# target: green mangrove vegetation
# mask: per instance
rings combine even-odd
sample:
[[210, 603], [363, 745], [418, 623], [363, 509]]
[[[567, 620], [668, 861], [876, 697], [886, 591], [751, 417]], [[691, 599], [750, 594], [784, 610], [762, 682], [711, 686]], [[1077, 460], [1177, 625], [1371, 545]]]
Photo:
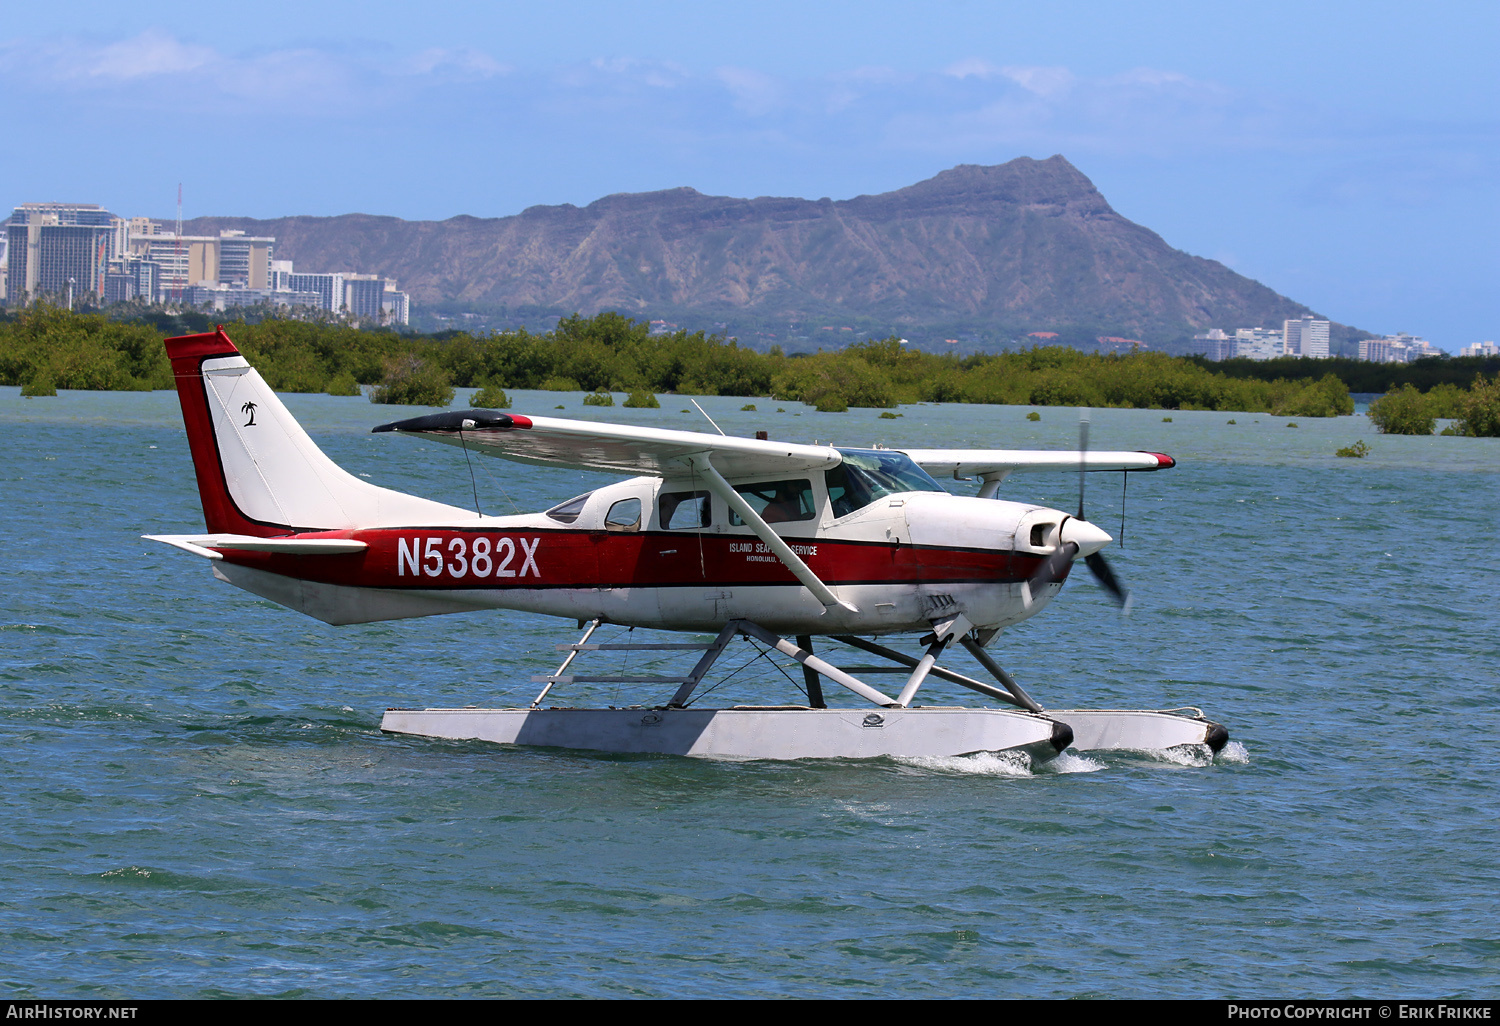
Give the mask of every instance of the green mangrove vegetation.
[[1392, 392], [1409, 383], [1423, 393], [1444, 385], [1468, 390], [1479, 377], [1500, 373], [1500, 357], [1425, 358], [1409, 363], [1378, 363], [1343, 357], [1320, 359], [1287, 356], [1269, 360], [1256, 361], [1244, 357], [1210, 363], [1201, 357], [1188, 357], [1193, 361], [1233, 378], [1251, 378], [1269, 381], [1279, 378], [1294, 381], [1321, 377], [1332, 372], [1354, 393], [1378, 394]]
[[1467, 391], [1444, 382], [1423, 393], [1410, 383], [1375, 400], [1369, 407], [1368, 415], [1379, 432], [1388, 434], [1431, 435], [1438, 419], [1451, 419], [1456, 422], [1441, 433], [1482, 437], [1500, 437], [1500, 373], [1492, 379], [1478, 378]]
[[[720, 337], [685, 331], [652, 337], [647, 324], [610, 312], [561, 319], [551, 332], [520, 330], [477, 336], [459, 332], [422, 336], [329, 323], [269, 319], [228, 323], [224, 330], [277, 391], [355, 395], [368, 385], [374, 402], [446, 406], [460, 387], [502, 397], [506, 388], [584, 392], [589, 405], [604, 405], [611, 393], [626, 393], [631, 407], [656, 405], [656, 393], [767, 397], [833, 411], [926, 402], [1262, 412], [1285, 417], [1325, 417], [1351, 414], [1354, 408], [1345, 379], [1332, 372], [1281, 377], [1234, 375], [1199, 360], [1146, 352], [1101, 356], [1064, 347], [1043, 347], [1011, 353], [962, 357], [917, 351], [892, 338], [809, 354], [757, 352]], [[19, 385], [30, 394], [53, 394], [56, 389], [167, 389], [173, 384], [161, 339], [165, 333], [209, 329], [208, 318], [194, 314], [193, 323], [112, 320], [99, 313], [74, 313], [41, 304], [0, 319], [0, 384]], [[1478, 376], [1469, 390], [1441, 380], [1419, 395], [1434, 417], [1460, 417], [1466, 433], [1494, 432], [1498, 385]], [[1387, 401], [1393, 410], [1410, 398], [1386, 398], [1371, 411], [1383, 417]], [[1404, 430], [1409, 418], [1393, 414], [1386, 431]]]
[[470, 397], [470, 404], [472, 408], [489, 409], [506, 409], [511, 408], [511, 399], [503, 389], [491, 383], [485, 385]]

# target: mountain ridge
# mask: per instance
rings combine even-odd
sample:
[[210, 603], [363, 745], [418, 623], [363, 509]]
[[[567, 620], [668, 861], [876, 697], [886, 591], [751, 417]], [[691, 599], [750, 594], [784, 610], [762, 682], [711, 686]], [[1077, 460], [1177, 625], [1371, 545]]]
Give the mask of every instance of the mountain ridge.
[[937, 325], [1015, 331], [1102, 331], [1150, 340], [1177, 338], [1203, 328], [1271, 325], [1312, 311], [1215, 261], [1173, 249], [1154, 232], [1117, 214], [1090, 180], [1060, 154], [1042, 161], [1024, 157], [999, 165], [960, 165], [901, 189], [842, 200], [711, 196], [685, 186], [649, 192], [610, 194], [587, 205], [536, 205], [506, 217], [455, 216], [442, 221], [414, 221], [369, 214], [268, 219], [205, 216], [183, 224], [194, 235], [233, 229], [277, 237], [276, 255], [310, 271], [354, 270], [395, 277], [417, 306], [540, 309], [591, 314], [608, 308], [636, 316], [693, 312], [703, 317], [881, 322], [895, 330]]

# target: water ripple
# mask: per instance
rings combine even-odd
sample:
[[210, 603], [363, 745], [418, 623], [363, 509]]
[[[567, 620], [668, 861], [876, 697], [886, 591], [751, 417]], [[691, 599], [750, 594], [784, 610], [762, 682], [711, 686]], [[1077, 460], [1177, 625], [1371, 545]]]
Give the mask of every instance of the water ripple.
[[[1035, 768], [1006, 756], [771, 764], [595, 754], [382, 736], [385, 706], [486, 703], [513, 692], [562, 634], [539, 617], [469, 615], [331, 629], [221, 585], [198, 563], [137, 536], [202, 527], [173, 395], [59, 395], [57, 406], [0, 395], [4, 536], [23, 540], [0, 571], [0, 978], [9, 997], [369, 997], [952, 997], [1491, 996], [1500, 984], [1500, 946], [1491, 922], [1500, 875], [1490, 750], [1500, 727], [1500, 625], [1493, 560], [1432, 561], [1494, 536], [1500, 449], [1474, 438], [1383, 439], [1367, 461], [1337, 461], [1331, 451], [1369, 431], [1361, 418], [1223, 427], [1221, 414], [1175, 414], [1180, 469], [1131, 482], [1128, 544], [1111, 558], [1137, 596], [1128, 621], [1081, 577], [1040, 617], [1001, 636], [994, 651], [1041, 701], [1085, 707], [1200, 706], [1235, 735], [1225, 751], [1069, 753]], [[335, 459], [372, 480], [466, 506], [470, 484], [447, 448], [372, 437], [368, 402], [300, 395], [289, 402]], [[1012, 410], [920, 406], [896, 423], [852, 410], [842, 430], [877, 429], [887, 445], [1067, 447], [1073, 428]], [[1116, 448], [1160, 448], [1162, 425], [1146, 411], [1095, 411], [1094, 438]], [[594, 477], [508, 467], [505, 492], [532, 509], [587, 487]], [[1077, 482], [1038, 475], [1004, 492], [1069, 508]], [[725, 398], [704, 401], [728, 431], [766, 426]], [[1103, 485], [1090, 490], [1100, 523], [1117, 523], [1119, 495]], [[644, 423], [697, 428], [673, 411], [636, 411]]]

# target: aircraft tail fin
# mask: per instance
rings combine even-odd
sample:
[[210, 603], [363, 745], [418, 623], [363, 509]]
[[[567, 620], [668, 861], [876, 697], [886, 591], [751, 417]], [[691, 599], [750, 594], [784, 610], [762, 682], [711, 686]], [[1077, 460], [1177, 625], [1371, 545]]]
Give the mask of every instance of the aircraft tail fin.
[[368, 484], [342, 469], [319, 449], [259, 374], [246, 361], [220, 325], [217, 331], [165, 339], [184, 418], [208, 531], [265, 537], [301, 532], [422, 523], [472, 515], [458, 508]]

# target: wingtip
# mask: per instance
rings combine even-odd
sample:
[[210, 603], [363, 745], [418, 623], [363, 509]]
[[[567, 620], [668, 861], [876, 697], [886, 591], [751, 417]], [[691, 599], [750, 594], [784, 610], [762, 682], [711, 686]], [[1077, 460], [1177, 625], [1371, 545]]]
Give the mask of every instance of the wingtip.
[[527, 418], [489, 409], [470, 409], [457, 411], [448, 411], [377, 425], [371, 429], [371, 433], [400, 432], [456, 432], [466, 430], [508, 430], [515, 427], [531, 427], [531, 421]]

